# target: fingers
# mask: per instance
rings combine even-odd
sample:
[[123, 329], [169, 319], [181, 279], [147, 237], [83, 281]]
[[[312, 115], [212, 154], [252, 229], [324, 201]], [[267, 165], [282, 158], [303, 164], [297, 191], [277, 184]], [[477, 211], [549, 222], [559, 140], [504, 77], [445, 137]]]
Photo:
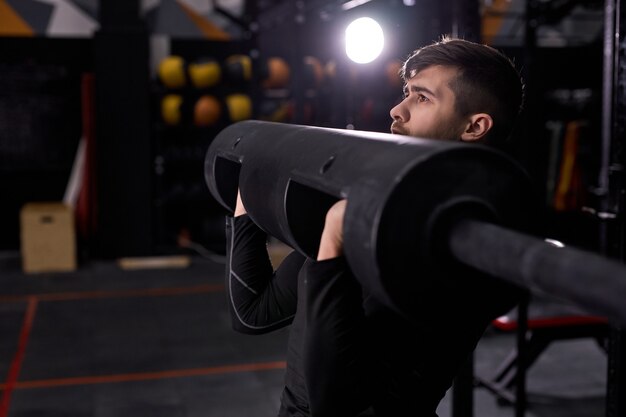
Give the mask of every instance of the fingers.
[[320, 243], [317, 259], [319, 261], [334, 258], [343, 255], [343, 222], [347, 200], [340, 200], [329, 209], [326, 215], [325, 224]]
[[338, 201], [331, 207], [327, 213], [326, 218], [326, 222], [331, 222], [341, 229], [343, 225], [343, 218], [345, 214], [345, 210], [347, 202], [348, 201], [344, 199]]
[[236, 217], [247, 214], [247, 212], [242, 202], [241, 197], [240, 191], [238, 189], [236, 205], [234, 215], [234, 217]]

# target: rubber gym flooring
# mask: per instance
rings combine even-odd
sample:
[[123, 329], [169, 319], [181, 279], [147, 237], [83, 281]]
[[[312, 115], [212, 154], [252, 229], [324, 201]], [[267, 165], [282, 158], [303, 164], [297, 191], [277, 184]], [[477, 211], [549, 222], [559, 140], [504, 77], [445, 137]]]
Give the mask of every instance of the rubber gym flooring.
[[[263, 336], [246, 336], [231, 331], [223, 284], [224, 265], [195, 255], [187, 268], [123, 270], [114, 262], [96, 261], [81, 265], [77, 272], [29, 275], [21, 274], [19, 254], [0, 252], [0, 417], [166, 416], [179, 417], [270, 417], [276, 415], [283, 376], [287, 329]], [[529, 409], [526, 416], [604, 416], [606, 382], [606, 355], [592, 339], [553, 342], [528, 373]], [[476, 350], [475, 367], [477, 375], [488, 375], [514, 346], [514, 334], [488, 329]], [[474, 416], [514, 416], [513, 407], [499, 404], [489, 391], [479, 388], [474, 390]], [[451, 416], [449, 394], [440, 405], [439, 416]]]

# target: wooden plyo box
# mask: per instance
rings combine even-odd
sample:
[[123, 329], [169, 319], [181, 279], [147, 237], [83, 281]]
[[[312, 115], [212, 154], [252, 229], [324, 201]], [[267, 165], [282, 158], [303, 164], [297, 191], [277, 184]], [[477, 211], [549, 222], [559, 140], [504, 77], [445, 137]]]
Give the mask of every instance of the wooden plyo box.
[[62, 203], [53, 202], [49, 203], [26, 203], [20, 212], [22, 268], [25, 273], [56, 272], [72, 271], [76, 269], [76, 243], [74, 219], [72, 208]]

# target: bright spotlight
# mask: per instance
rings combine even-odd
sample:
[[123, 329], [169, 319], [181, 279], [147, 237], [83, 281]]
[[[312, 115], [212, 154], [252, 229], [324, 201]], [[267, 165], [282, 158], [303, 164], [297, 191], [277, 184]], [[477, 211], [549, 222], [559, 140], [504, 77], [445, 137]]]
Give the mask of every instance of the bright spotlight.
[[363, 64], [371, 62], [377, 58], [382, 51], [384, 44], [384, 35], [381, 27], [374, 19], [367, 17], [363, 17], [355, 20], [348, 25], [345, 33], [346, 53], [349, 58], [356, 63]]

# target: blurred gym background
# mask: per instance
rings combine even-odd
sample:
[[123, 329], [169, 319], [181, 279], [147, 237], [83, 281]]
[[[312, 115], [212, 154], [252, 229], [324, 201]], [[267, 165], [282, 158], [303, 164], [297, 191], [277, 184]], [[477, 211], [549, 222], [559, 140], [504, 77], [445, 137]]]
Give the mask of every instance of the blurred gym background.
[[[546, 214], [545, 235], [568, 244], [618, 257], [623, 256], [621, 214], [624, 125], [624, 65], [623, 11], [619, 1], [599, 0], [135, 0], [0, 0], [0, 299], [1, 346], [0, 369], [5, 372], [0, 415], [95, 415], [93, 401], [79, 410], [50, 413], [56, 406], [31, 407], [20, 401], [20, 365], [27, 359], [28, 319], [34, 319], [33, 305], [55, 295], [113, 291], [111, 298], [162, 288], [176, 294], [175, 288], [185, 287], [184, 293], [214, 294], [207, 284], [220, 286], [224, 248], [224, 210], [211, 198], [204, 181], [204, 155], [213, 137], [229, 124], [245, 119], [389, 132], [389, 110], [401, 99], [400, 63], [414, 50], [447, 34], [488, 44], [513, 57], [526, 82], [526, 101], [516, 153], [538, 183]], [[185, 409], [136, 405], [111, 414], [169, 415], [272, 415], [274, 402], [261, 412], [251, 398], [250, 409], [201, 404]], [[255, 349], [234, 347], [253, 342], [228, 334], [228, 318], [220, 311], [220, 338], [243, 358]], [[264, 340], [261, 356], [281, 361], [280, 342]], [[586, 372], [600, 378], [600, 396], [605, 396], [603, 355]], [[364, 51], [349, 42], [349, 24], [370, 23], [351, 37], [367, 42]], [[276, 376], [269, 394], [254, 383], [245, 390], [261, 389], [265, 398], [279, 395], [280, 377]], [[90, 305], [58, 317], [85, 315], [87, 321], [96, 322]], [[38, 379], [89, 374], [83, 367], [78, 372], [58, 370]], [[38, 366], [47, 362], [44, 345], [30, 356]], [[588, 415], [603, 415], [604, 400], [593, 403]], [[91, 356], [92, 373], [105, 374], [106, 367]], [[68, 345], [51, 346], [52, 358], [61, 358]], [[160, 332], [135, 323], [137, 332]], [[198, 335], [205, 329], [197, 322], [190, 325]], [[135, 350], [120, 356], [140, 356], [139, 341]], [[60, 323], [48, 318], [49, 331]], [[105, 326], [112, 339], [121, 336]], [[126, 320], [120, 312], [117, 323], [122, 326]], [[137, 320], [150, 317], [143, 309]], [[276, 259], [284, 253], [277, 244]], [[212, 320], [203, 309], [202, 320]], [[179, 328], [181, 339], [189, 335]]]
[[[400, 99], [402, 85], [397, 73], [400, 63], [412, 51], [446, 33], [487, 43], [512, 55], [527, 80], [525, 138], [519, 154], [540, 181], [544, 181], [547, 208], [565, 214], [556, 218], [567, 222], [592, 200], [600, 158], [600, 96], [602, 83], [603, 1], [399, 1], [219, 1], [199, 0], [129, 1], [118, 4], [94, 1], [3, 0], [0, 21], [1, 46], [0, 161], [2, 196], [0, 250], [19, 250], [19, 212], [27, 202], [68, 201], [76, 211], [79, 259], [179, 253], [186, 242], [195, 242], [212, 251], [223, 251], [223, 212], [209, 197], [203, 178], [203, 156], [213, 136], [230, 123], [248, 118], [312, 125], [388, 132], [390, 108]], [[354, 63], [345, 53], [345, 31], [350, 21], [367, 16], [377, 21], [384, 37], [381, 54], [369, 63]], [[575, 232], [568, 225], [559, 229], [589, 243], [586, 219], [577, 219]], [[77, 162], [83, 164], [72, 185], [70, 173]], [[365, 28], [362, 37], [367, 41], [373, 30]]]

